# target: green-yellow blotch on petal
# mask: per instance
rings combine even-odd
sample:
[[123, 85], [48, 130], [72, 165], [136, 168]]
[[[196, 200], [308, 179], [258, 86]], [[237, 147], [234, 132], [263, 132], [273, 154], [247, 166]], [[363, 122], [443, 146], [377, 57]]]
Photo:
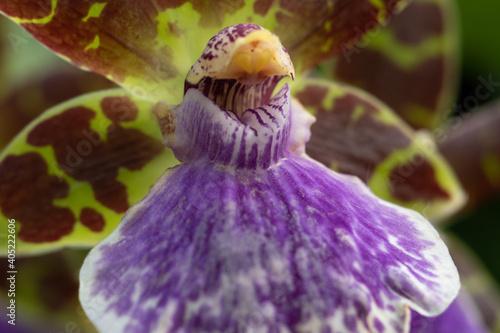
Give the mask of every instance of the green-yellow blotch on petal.
[[0, 155], [0, 218], [14, 218], [17, 223], [17, 252], [22, 255], [50, 251], [67, 246], [91, 247], [107, 236], [114, 229], [129, 206], [143, 198], [149, 188], [166, 169], [177, 164], [173, 154], [161, 144], [161, 136], [157, 122], [151, 112], [153, 104], [132, 96], [120, 88], [85, 95], [57, 106], [47, 111], [23, 130]]
[[90, 8], [86, 17], [82, 19], [83, 22], [87, 22], [89, 18], [95, 18], [99, 17], [102, 11], [106, 5], [107, 3], [105, 2], [103, 3], [94, 3]]
[[22, 24], [28, 24], [26, 23], [35, 24], [45, 24], [50, 22], [53, 18], [54, 17], [58, 0], [51, 0], [51, 6], [50, 15], [49, 13], [46, 17], [40, 18], [35, 18], [27, 19], [19, 17], [13, 17], [11, 16], [10, 18], [17, 23]]
[[[467, 197], [452, 169], [444, 158], [439, 154], [432, 137], [428, 132], [418, 131], [413, 134], [413, 142], [409, 147], [393, 152], [385, 161], [375, 168], [373, 177], [368, 184], [375, 194], [399, 205], [414, 209], [420, 212], [430, 220], [434, 222], [439, 222], [459, 211], [465, 204]], [[427, 192], [426, 185], [441, 194], [439, 196], [426, 198], [417, 198], [418, 191]], [[415, 187], [414, 193], [402, 197], [395, 194], [395, 189], [399, 187]], [[434, 180], [432, 184], [426, 184], [425, 178], [420, 182], [412, 180], [422, 176], [429, 179], [428, 172], [433, 174], [429, 177]], [[406, 185], [413, 181], [412, 185]]]
[[444, 40], [445, 36], [433, 36], [418, 44], [408, 44], [402, 43], [397, 39], [392, 31], [385, 29], [384, 28], [377, 37], [373, 39], [369, 47], [385, 56], [404, 71], [407, 71], [413, 69], [418, 65], [434, 57], [443, 53], [443, 51], [450, 52], [447, 50], [443, 50]]
[[92, 43], [88, 45], [85, 47], [85, 51], [87, 51], [91, 49], [97, 49], [100, 45], [100, 39], [98, 35], [96, 35]]

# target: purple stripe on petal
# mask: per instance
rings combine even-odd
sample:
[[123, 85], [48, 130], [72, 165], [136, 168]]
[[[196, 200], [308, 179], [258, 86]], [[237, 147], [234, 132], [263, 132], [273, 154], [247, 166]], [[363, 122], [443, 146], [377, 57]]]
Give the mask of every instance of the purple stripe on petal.
[[[289, 89], [287, 83], [269, 103], [258, 108], [246, 110], [242, 115], [240, 120], [229, 111], [223, 111], [199, 91], [195, 89], [189, 89], [182, 104], [174, 108], [176, 130], [172, 138], [166, 137], [167, 143], [174, 152], [177, 158], [184, 162], [203, 160], [207, 163], [214, 163], [228, 167], [240, 169], [247, 169], [268, 168], [289, 154], [288, 149], [291, 122]], [[294, 109], [296, 113], [305, 112], [297, 106]], [[300, 128], [300, 121], [295, 127]], [[295, 142], [301, 139], [296, 137]], [[303, 119], [296, 117], [298, 121]]]
[[392, 205], [377, 198], [356, 178], [339, 175], [306, 158], [291, 156], [265, 171], [243, 170], [233, 173], [202, 161], [197, 161], [174, 168], [161, 178], [145, 199], [131, 208], [117, 230], [91, 252], [82, 269], [80, 298], [87, 313], [100, 330], [116, 332], [278, 332], [287, 329], [292, 332], [405, 332], [408, 306], [426, 315], [435, 315], [443, 311], [456, 295], [459, 285], [458, 276], [444, 244], [430, 224], [415, 212]]

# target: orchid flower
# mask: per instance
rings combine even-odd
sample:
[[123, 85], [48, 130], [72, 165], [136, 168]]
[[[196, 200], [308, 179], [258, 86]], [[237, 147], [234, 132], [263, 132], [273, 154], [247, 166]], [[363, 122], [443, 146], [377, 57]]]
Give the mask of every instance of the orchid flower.
[[[254, 24], [234, 25], [219, 32], [201, 53], [209, 35], [230, 24], [251, 21], [275, 31], [284, 43], [292, 46], [291, 56], [299, 74], [337, 52], [343, 44], [354, 39], [352, 26], [374, 21], [367, 13], [375, 11], [378, 25], [396, 11], [396, 2], [354, 5], [337, 1], [332, 7], [302, 2], [286, 5], [259, 2], [230, 5], [216, 3], [215, 9], [198, 2], [146, 5], [108, 3], [56, 2], [37, 8], [27, 2], [1, 4], [1, 9], [47, 45], [80, 66], [107, 76], [127, 89], [101, 92], [67, 102], [45, 113], [19, 134], [1, 155], [2, 213], [22, 223], [19, 232], [25, 253], [54, 249], [64, 246], [92, 245], [105, 238], [90, 254], [82, 270], [81, 300], [91, 319], [104, 331], [163, 331], [169, 328], [187, 331], [237, 331], [249, 326], [249, 318], [256, 316], [261, 329], [276, 330], [407, 331], [410, 308], [426, 316], [444, 311], [458, 292], [458, 276], [444, 245], [428, 222], [415, 212], [388, 203], [374, 196], [359, 180], [330, 171], [304, 154], [313, 117], [307, 112], [316, 107], [317, 114], [346, 112], [357, 125], [375, 124], [372, 129], [387, 130], [404, 159], [419, 158], [431, 172], [431, 200], [407, 200], [387, 190], [380, 196], [424, 211], [436, 219], [454, 212], [465, 199], [450, 169], [439, 155], [418, 148], [423, 140], [384, 105], [360, 90], [323, 80], [299, 79], [271, 94], [284, 75], [294, 76], [293, 64], [276, 36]], [[157, 116], [168, 151], [161, 146], [152, 109]], [[389, 159], [390, 150], [384, 152], [388, 168], [402, 162]], [[156, 179], [160, 173], [176, 164], [173, 154], [183, 163]], [[34, 182], [38, 185], [31, 191], [18, 189]], [[157, 182], [142, 201], [129, 209], [130, 204], [136, 202]], [[328, 150], [324, 141], [313, 146]], [[193, 20], [204, 29], [191, 29]], [[243, 17], [251, 7], [255, 16]], [[315, 19], [325, 23], [318, 30]], [[377, 181], [389, 179], [388, 171]], [[211, 10], [224, 15], [205, 14]]]
[[80, 299], [87, 314], [102, 332], [172, 332], [179, 331], [238, 332], [252, 326], [248, 321], [253, 316], [260, 316], [253, 330], [272, 331], [403, 331], [408, 329], [408, 307], [430, 316], [441, 313], [456, 295], [459, 287], [458, 275], [444, 244], [430, 224], [414, 211], [392, 205], [377, 198], [358, 179], [337, 174], [307, 157], [304, 151], [313, 117], [290, 97], [290, 87], [286, 84], [271, 98], [272, 93], [282, 77], [294, 77], [294, 69], [288, 54], [274, 35], [254, 24], [239, 24], [223, 29], [213, 37], [186, 77], [184, 100], [179, 106], [171, 106], [161, 102], [154, 107], [165, 143], [182, 163], [165, 173], [142, 201], [130, 208], [115, 231], [92, 250], [84, 263], [81, 273]]

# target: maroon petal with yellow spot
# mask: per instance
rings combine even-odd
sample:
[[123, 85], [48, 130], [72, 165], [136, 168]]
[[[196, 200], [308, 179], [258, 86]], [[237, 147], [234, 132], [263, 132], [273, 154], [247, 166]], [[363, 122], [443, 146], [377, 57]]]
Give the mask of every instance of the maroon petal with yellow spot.
[[498, 130], [500, 126], [500, 102], [495, 102], [475, 113], [462, 115], [449, 121], [447, 131], [438, 137], [439, 149], [453, 167], [469, 196], [468, 209], [499, 195], [500, 189], [500, 134]]
[[313, 67], [326, 58], [338, 52], [339, 44], [348, 42], [389, 18], [404, 5], [406, 1], [335, 0], [329, 3], [321, 1], [273, 1], [269, 0], [207, 1], [192, 0], [170, 1], [94, 1], [22, 0], [16, 1], [0, 0], [0, 11], [23, 26], [41, 42], [78, 66], [100, 73], [129, 89], [136, 95], [151, 99], [162, 99], [169, 103], [181, 102], [184, 76], [201, 52], [207, 40], [222, 28], [238, 23], [251, 22], [267, 28], [277, 34], [291, 53], [297, 67], [303, 69]]
[[114, 229], [129, 206], [141, 199], [164, 170], [177, 163], [170, 150], [164, 149], [156, 120], [151, 113], [152, 103], [132, 97], [119, 88], [85, 95], [52, 108], [28, 125], [0, 155], [0, 206], [2, 218], [16, 219], [18, 240], [17, 247], [19, 255], [47, 251], [64, 246], [92, 246], [104, 238]]
[[455, 97], [458, 65], [457, 56], [459, 54], [455, 4], [453, 0], [439, 0], [435, 1], [415, 0], [399, 15], [393, 18], [387, 27], [374, 30], [362, 38], [351, 48], [344, 48], [333, 68], [335, 78], [344, 82], [355, 85], [375, 95], [391, 107], [414, 128], [432, 128], [444, 120], [444, 115], [451, 105]]
[[[270, 29], [280, 37], [285, 48], [290, 52], [292, 60], [298, 72], [314, 67], [331, 56], [337, 54], [347, 45], [360, 38], [371, 29], [385, 23], [406, 6], [408, 0], [383, 0], [379, 1], [359, 0], [309, 1], [299, 1], [280, 1], [281, 9], [276, 12], [275, 17], [278, 24], [276, 29]], [[258, 6], [267, 7], [273, 9], [277, 1], [269, 0], [257, 0], [254, 7]]]
[[415, 132], [407, 125], [387, 106], [372, 96], [356, 88], [323, 80], [304, 80], [294, 87], [293, 94], [318, 120], [312, 126], [312, 137], [306, 148], [308, 155], [329, 167], [339, 172], [356, 176], [368, 184], [375, 194], [387, 200], [419, 211], [430, 219], [436, 221], [445, 217], [459, 209], [464, 202], [464, 194], [451, 169], [439, 154], [431, 136], [423, 132]]

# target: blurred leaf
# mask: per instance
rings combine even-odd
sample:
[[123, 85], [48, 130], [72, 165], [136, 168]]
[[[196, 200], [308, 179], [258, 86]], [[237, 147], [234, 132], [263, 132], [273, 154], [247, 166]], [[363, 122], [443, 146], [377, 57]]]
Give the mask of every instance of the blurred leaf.
[[444, 114], [451, 106], [456, 94], [458, 63], [458, 31], [455, 5], [453, 0], [414, 0], [401, 14], [393, 18], [388, 26], [371, 32], [352, 48], [344, 51], [333, 65], [334, 78], [359, 87], [375, 95], [391, 107], [414, 128], [433, 128], [444, 120]]
[[467, 207], [471, 208], [500, 195], [500, 101], [483, 107], [475, 113], [467, 113], [453, 119], [450, 123], [446, 132], [439, 137], [439, 149], [452, 166], [464, 187], [469, 197]]
[[145, 2], [128, 0], [103, 2], [76, 0], [70, 1], [44, 0], [1, 0], [0, 10], [24, 27], [40, 41], [78, 66], [100, 73], [127, 88], [135, 95], [154, 100], [160, 99], [172, 104], [180, 102], [182, 97], [184, 78], [191, 65], [197, 60], [207, 42], [216, 32], [229, 25], [245, 22], [251, 22], [262, 26], [278, 34], [290, 52], [297, 68], [303, 69], [312, 67], [338, 51], [339, 45], [360, 36], [368, 29], [388, 19], [407, 2], [391, 0], [370, 1], [366, 0], [338, 0], [328, 3], [321, 1], [307, 1], [239, 0], [231, 2], [213, 2], [193, 0]]
[[[159, 176], [168, 168], [178, 163], [169, 149], [164, 149], [158, 124], [151, 112], [152, 103], [130, 96], [121, 89], [115, 89], [85, 95], [57, 106], [44, 113], [21, 132], [0, 156], [0, 205], [4, 218], [14, 218], [18, 224], [17, 254], [39, 253], [67, 246], [82, 246], [91, 247], [104, 238], [116, 227], [125, 211], [134, 203], [142, 199]], [[4, 251], [6, 239], [2, 239]]]
[[312, 136], [306, 147], [308, 155], [338, 172], [355, 175], [368, 184], [375, 194], [382, 198], [400, 205], [417, 210], [435, 222], [453, 213], [461, 207], [464, 201], [464, 195], [451, 169], [437, 151], [430, 135], [424, 132], [414, 132], [388, 107], [372, 96], [356, 88], [323, 80], [304, 80], [299, 82], [293, 88], [292, 92], [307, 109], [316, 116], [317, 120], [312, 126]]

